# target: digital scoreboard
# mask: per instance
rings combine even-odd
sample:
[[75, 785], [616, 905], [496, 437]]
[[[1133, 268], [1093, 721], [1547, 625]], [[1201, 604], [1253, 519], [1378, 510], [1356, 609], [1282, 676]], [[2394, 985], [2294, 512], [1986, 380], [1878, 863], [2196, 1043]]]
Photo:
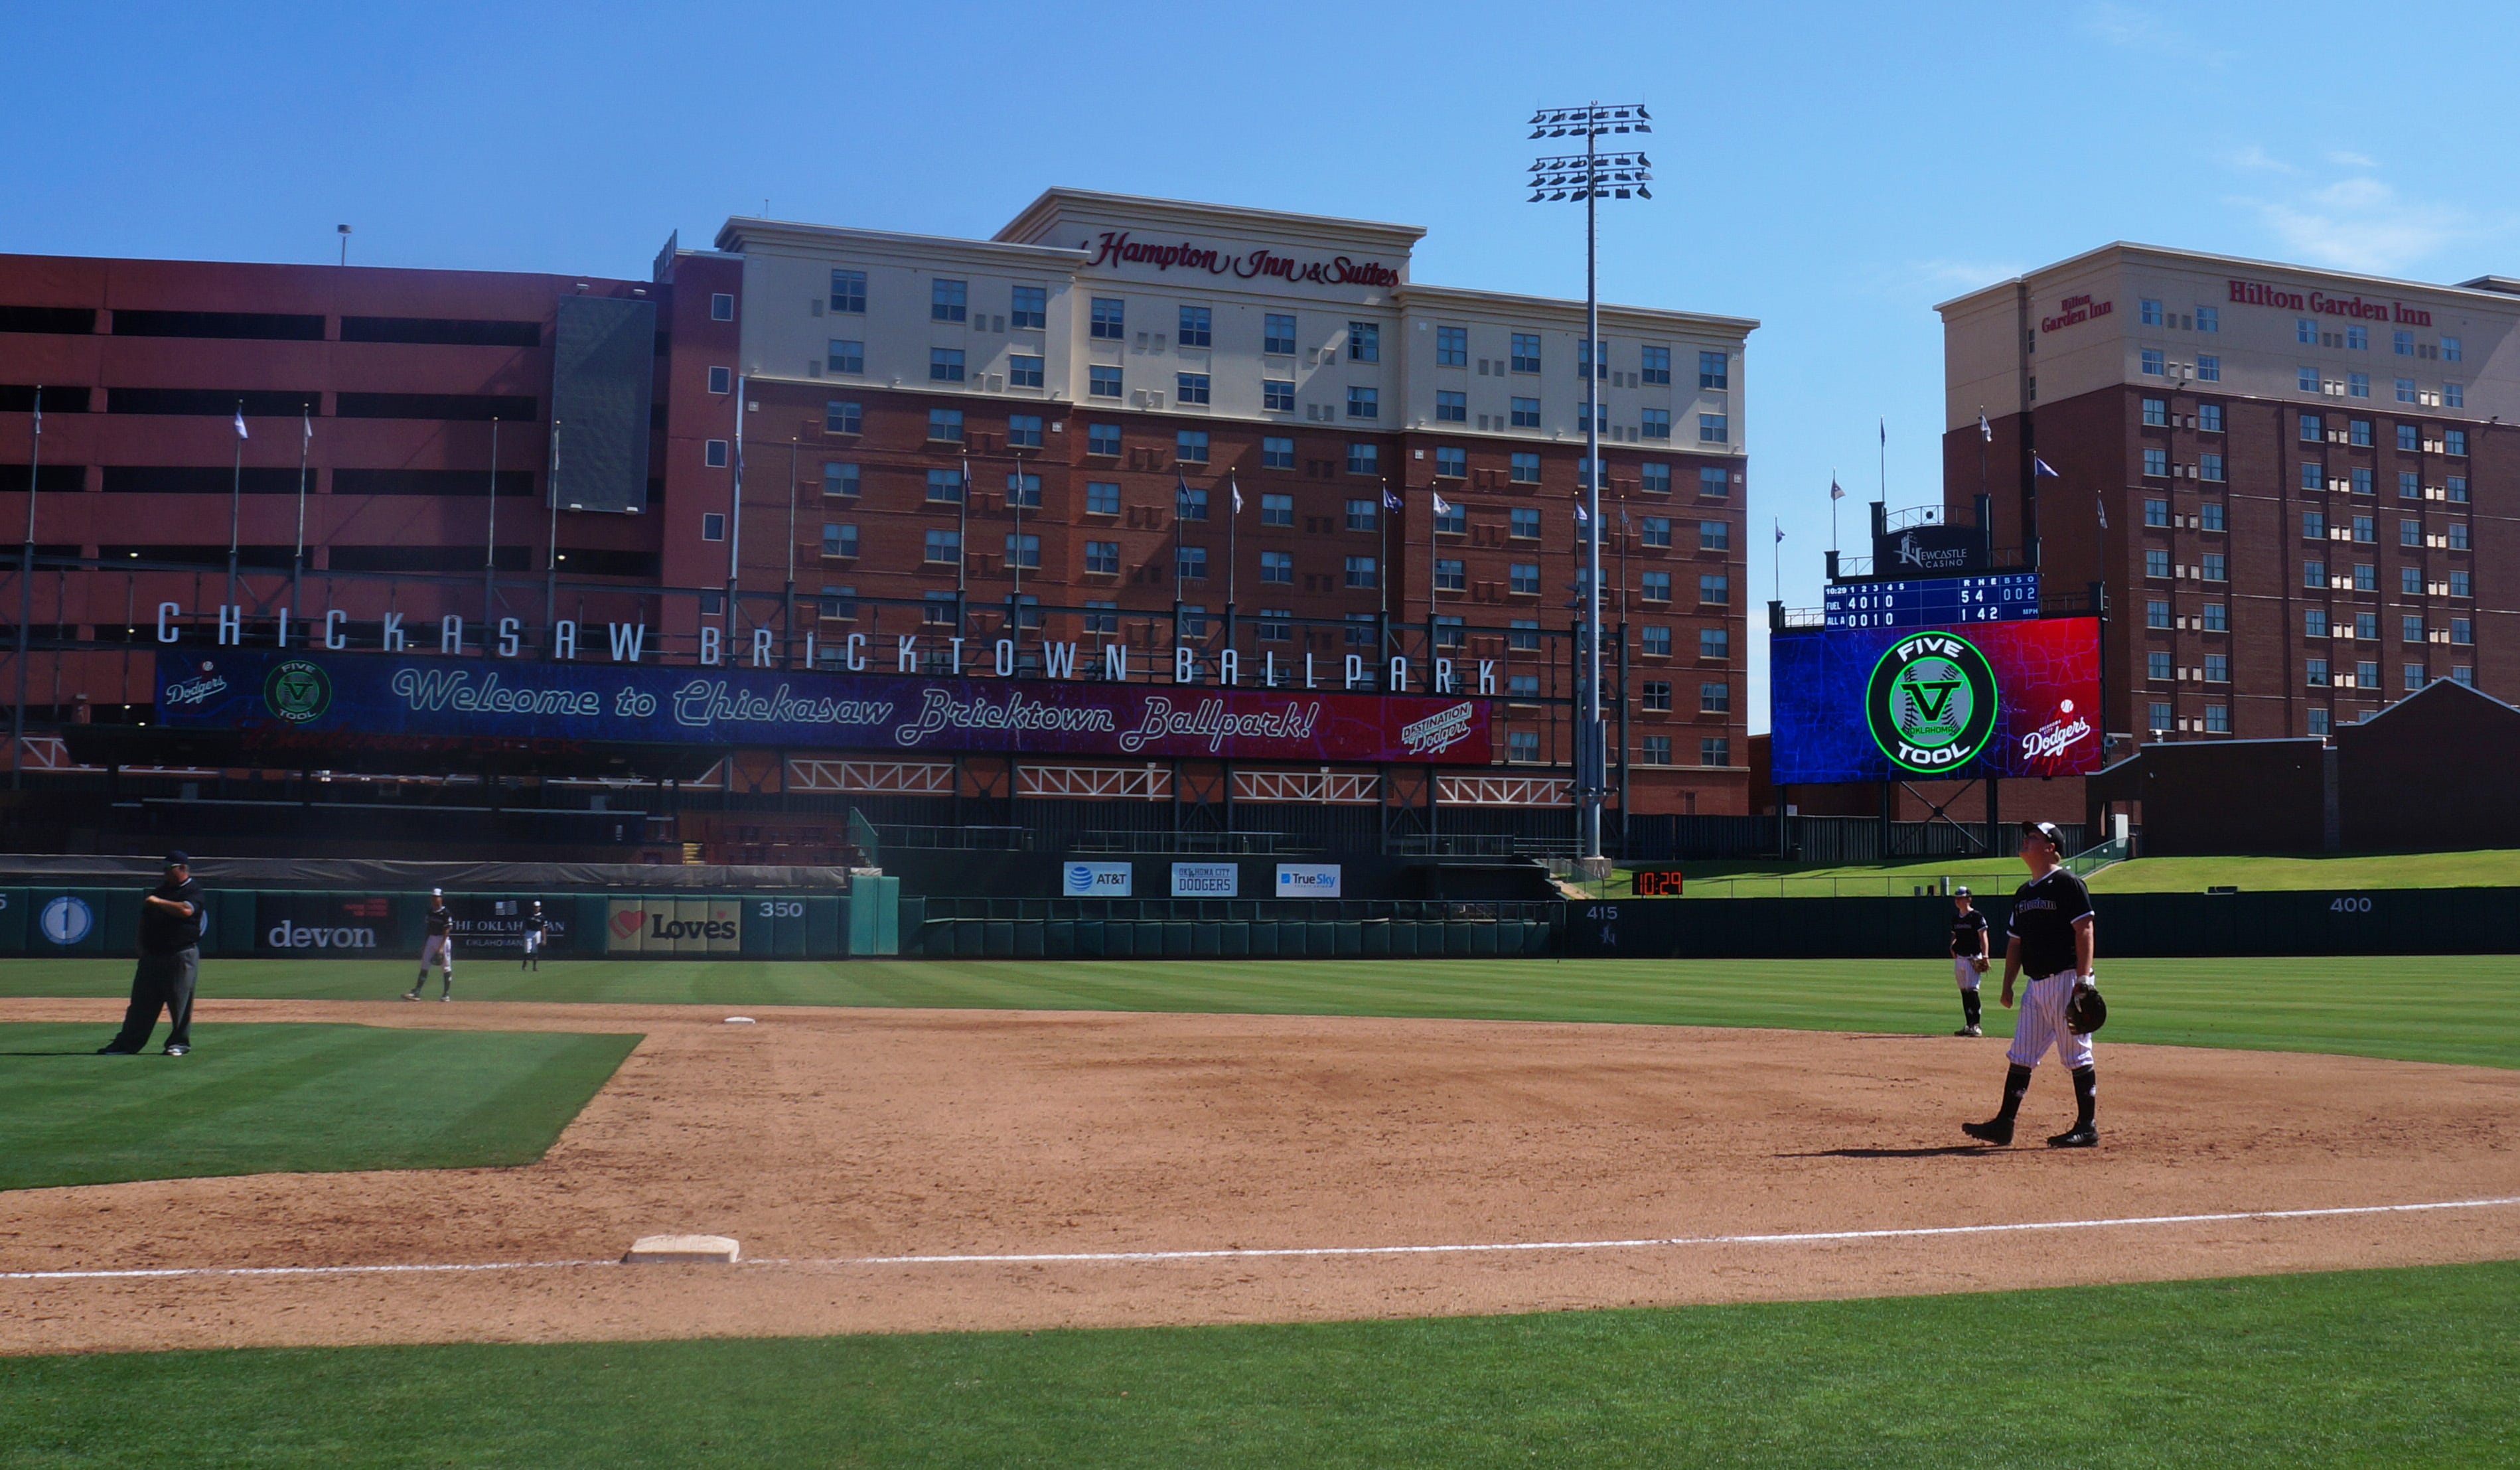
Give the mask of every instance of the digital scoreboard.
[[2021, 572], [1827, 586], [1824, 592], [1824, 627], [1828, 630], [1937, 627], [2039, 618], [2038, 573]]
[[1666, 866], [1642, 866], [1632, 869], [1632, 895], [1637, 898], [1683, 897], [1685, 877], [1681, 868]]

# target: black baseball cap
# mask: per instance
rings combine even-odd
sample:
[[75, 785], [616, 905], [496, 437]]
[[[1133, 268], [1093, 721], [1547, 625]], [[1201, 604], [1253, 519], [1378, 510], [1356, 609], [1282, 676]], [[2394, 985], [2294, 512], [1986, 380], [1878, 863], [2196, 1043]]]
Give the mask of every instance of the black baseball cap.
[[190, 855], [180, 850], [167, 852], [163, 861], [163, 866], [169, 869], [180, 866], [189, 867], [191, 862]]
[[2026, 835], [2035, 834], [2043, 837], [2061, 852], [2063, 844], [2061, 832], [2054, 824], [2043, 822], [2025, 822], [2020, 824], [2021, 831]]

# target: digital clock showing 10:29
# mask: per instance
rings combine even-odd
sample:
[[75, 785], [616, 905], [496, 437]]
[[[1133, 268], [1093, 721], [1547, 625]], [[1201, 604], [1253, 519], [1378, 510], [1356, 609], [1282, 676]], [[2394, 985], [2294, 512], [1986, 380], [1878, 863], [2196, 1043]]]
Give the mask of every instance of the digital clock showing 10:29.
[[1638, 898], [1682, 896], [1684, 887], [1684, 873], [1680, 869], [1669, 867], [1642, 867], [1632, 870], [1632, 895]]

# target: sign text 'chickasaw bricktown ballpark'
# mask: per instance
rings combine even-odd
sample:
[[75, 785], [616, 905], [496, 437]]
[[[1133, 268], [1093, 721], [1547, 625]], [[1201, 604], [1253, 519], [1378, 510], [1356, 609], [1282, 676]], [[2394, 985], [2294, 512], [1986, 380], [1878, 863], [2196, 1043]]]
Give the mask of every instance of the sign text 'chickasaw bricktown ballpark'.
[[1488, 701], [1455, 694], [1416, 695], [1193, 684], [1132, 684], [1095, 679], [947, 678], [832, 674], [793, 670], [605, 665], [221, 648], [209, 652], [160, 650], [158, 660], [158, 718], [174, 729], [235, 732], [289, 751], [491, 737], [598, 743], [748, 745], [985, 753], [1473, 765], [1491, 761]]

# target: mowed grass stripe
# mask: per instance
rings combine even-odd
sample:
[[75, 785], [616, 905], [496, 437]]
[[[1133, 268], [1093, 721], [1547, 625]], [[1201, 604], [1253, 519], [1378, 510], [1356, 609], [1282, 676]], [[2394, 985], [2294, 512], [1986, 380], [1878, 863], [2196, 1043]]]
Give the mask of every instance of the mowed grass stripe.
[[[1957, 1026], [1959, 1012], [1947, 959], [1924, 956], [1912, 960], [890, 960], [798, 961], [556, 960], [537, 973], [478, 967], [463, 980], [465, 995], [476, 1000], [694, 1003], [735, 1007], [785, 1004], [1308, 1014], [1742, 1026], [1929, 1034]], [[2112, 1008], [2107, 1041], [2343, 1053], [2497, 1066], [2520, 1065], [2520, 956], [2109, 960], [2104, 947], [2099, 972]], [[398, 960], [205, 960], [203, 996], [381, 1001], [397, 994], [409, 975]], [[0, 960], [0, 996], [121, 996], [128, 987], [128, 962], [102, 960]], [[1995, 1004], [1995, 976], [1987, 993], [1990, 1031], [2008, 1034], [2011, 1015]]]
[[92, 1025], [0, 1024], [0, 1189], [272, 1172], [514, 1166], [536, 1160], [639, 1042], [638, 1035], [402, 1030], [343, 1025], [199, 1024], [191, 1056], [100, 1057], [89, 1054], [109, 1031]]
[[2498, 1464], [2520, 1455], [2508, 1396], [2520, 1356], [2506, 1308], [2520, 1292], [2520, 1265], [2504, 1264], [1971, 1295], [1318, 1324], [800, 1339], [207, 1352], [0, 1359], [0, 1460], [26, 1466], [251, 1465], [822, 1466], [1814, 1466], [2068, 1465], [2093, 1467]]

